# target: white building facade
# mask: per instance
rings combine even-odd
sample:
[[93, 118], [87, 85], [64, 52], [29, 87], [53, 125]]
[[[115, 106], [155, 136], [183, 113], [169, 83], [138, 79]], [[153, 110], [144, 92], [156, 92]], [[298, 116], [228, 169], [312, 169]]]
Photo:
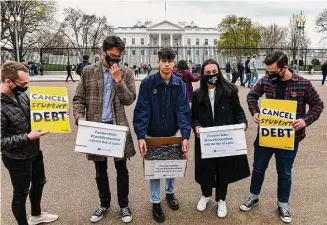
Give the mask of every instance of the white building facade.
[[124, 62], [127, 62], [130, 66], [135, 64], [139, 65], [141, 63], [149, 63], [154, 67], [156, 67], [157, 55], [160, 48], [169, 46], [174, 48], [177, 54], [176, 60], [180, 60], [183, 59], [193, 63], [202, 63], [204, 59], [213, 58], [218, 60], [217, 49], [217, 41], [219, 38], [219, 32], [217, 28], [203, 28], [196, 26], [195, 27], [193, 22], [186, 27], [184, 23], [175, 24], [166, 20], [153, 25], [150, 24], [146, 25], [141, 25], [138, 21], [138, 24], [132, 27], [119, 27], [114, 29], [114, 34], [120, 37], [125, 42], [126, 48], [124, 58]]

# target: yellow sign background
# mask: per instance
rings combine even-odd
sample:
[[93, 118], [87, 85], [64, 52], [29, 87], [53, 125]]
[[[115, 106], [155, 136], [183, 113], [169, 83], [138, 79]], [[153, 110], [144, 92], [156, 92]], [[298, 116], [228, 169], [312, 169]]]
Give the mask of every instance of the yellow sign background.
[[[43, 131], [48, 131], [56, 133], [71, 133], [69, 118], [66, 113], [69, 108], [69, 103], [68, 92], [66, 87], [39, 87], [33, 86], [29, 88], [30, 96], [31, 121], [32, 130], [40, 129]], [[44, 96], [46, 95], [55, 96], [56, 100], [60, 100], [61, 101], [49, 100], [36, 99], [33, 97], [43, 95]]]
[[[261, 112], [264, 108], [268, 109], [281, 111], [289, 113], [295, 115], [293, 119], [279, 117], [277, 116], [265, 115], [260, 113], [260, 119], [259, 140], [259, 145], [262, 146], [280, 149], [290, 150], [294, 150], [295, 132], [292, 127], [292, 122], [296, 119], [297, 103], [296, 101], [284, 100], [266, 99], [261, 100]], [[267, 119], [278, 122], [278, 124], [272, 124], [268, 123]], [[269, 135], [263, 135], [263, 129], [270, 131]], [[272, 130], [275, 130], [274, 136], [270, 135]], [[277, 135], [279, 130], [284, 135]], [[291, 133], [289, 137], [287, 136], [288, 132]], [[284, 129], [282, 131], [277, 129]], [[293, 129], [291, 131], [287, 129]], [[280, 120], [281, 124], [279, 124]]]

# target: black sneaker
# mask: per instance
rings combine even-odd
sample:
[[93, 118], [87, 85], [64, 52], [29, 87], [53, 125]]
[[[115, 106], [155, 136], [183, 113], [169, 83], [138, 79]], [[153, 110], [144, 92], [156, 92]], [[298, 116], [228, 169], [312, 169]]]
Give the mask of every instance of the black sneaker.
[[281, 220], [285, 223], [291, 223], [292, 219], [289, 209], [289, 207], [287, 206], [278, 206], [278, 209]]
[[163, 223], [165, 220], [164, 214], [160, 203], [156, 204], [157, 203], [153, 203], [153, 218], [156, 222], [161, 223]]
[[243, 211], [248, 211], [252, 209], [252, 207], [256, 206], [259, 202], [259, 198], [255, 199], [253, 199], [249, 197], [248, 197], [244, 203], [240, 206], [240, 209]]
[[132, 221], [132, 217], [131, 210], [130, 211], [129, 207], [124, 207], [126, 208], [121, 208], [120, 211], [121, 216], [122, 220], [124, 223], [128, 223]]
[[91, 222], [95, 223], [101, 220], [105, 214], [107, 211], [108, 213], [109, 208], [105, 207], [101, 207], [97, 209], [93, 214], [90, 220], [91, 220]]

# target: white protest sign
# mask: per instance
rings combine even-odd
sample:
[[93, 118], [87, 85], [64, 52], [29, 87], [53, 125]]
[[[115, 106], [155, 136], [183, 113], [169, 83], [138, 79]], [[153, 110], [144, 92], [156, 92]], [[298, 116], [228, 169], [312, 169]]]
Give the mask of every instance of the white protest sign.
[[211, 158], [222, 157], [247, 154], [247, 148], [244, 128], [246, 124], [237, 124], [233, 125], [219, 126], [216, 127], [200, 128], [201, 157], [202, 158]]
[[145, 179], [149, 179], [173, 178], [184, 177], [186, 168], [187, 160], [144, 160], [144, 165]]
[[112, 157], [123, 158], [126, 139], [126, 134], [129, 129], [127, 127], [108, 124], [92, 122], [88, 121], [79, 121], [79, 125], [76, 142], [75, 149], [76, 152], [87, 153], [91, 154], [107, 156]]

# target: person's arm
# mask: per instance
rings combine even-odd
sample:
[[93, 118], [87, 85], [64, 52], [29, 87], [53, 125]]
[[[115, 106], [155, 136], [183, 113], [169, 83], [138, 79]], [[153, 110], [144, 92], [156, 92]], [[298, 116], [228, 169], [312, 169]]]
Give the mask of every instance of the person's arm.
[[238, 92], [233, 92], [231, 98], [232, 108], [235, 114], [236, 119], [238, 124], [245, 123], [247, 125], [248, 123], [245, 113], [240, 103], [239, 96], [238, 97]]
[[199, 119], [199, 104], [197, 94], [198, 93], [194, 91], [192, 97], [191, 114], [191, 125], [193, 129], [194, 133], [198, 135], [197, 132], [198, 132], [196, 128], [201, 126]]
[[126, 73], [124, 77], [118, 82], [117, 83], [114, 79], [113, 82], [113, 89], [115, 90], [120, 101], [123, 105], [128, 106], [132, 104], [135, 100], [136, 98], [136, 94], [135, 83], [133, 73], [131, 70], [127, 69], [126, 68]]
[[26, 144], [28, 144], [30, 140], [29, 141], [28, 134], [26, 133], [9, 136], [5, 136], [7, 135], [8, 122], [8, 119], [6, 115], [1, 111], [1, 151], [5, 149], [23, 148]]
[[147, 82], [147, 78], [145, 78], [141, 83], [138, 97], [136, 105], [134, 110], [133, 123], [134, 129], [138, 140], [143, 139], [145, 139], [149, 123], [150, 117], [150, 112], [149, 97], [147, 85], [146, 80]]
[[248, 94], [247, 97], [248, 108], [252, 116], [257, 113], [260, 113], [260, 111], [258, 103], [259, 98], [264, 94], [264, 81], [265, 77], [263, 77], [255, 84]]
[[189, 101], [188, 96], [186, 90], [186, 86], [184, 82], [181, 82], [179, 95], [178, 96], [177, 100], [177, 104], [176, 104], [178, 108], [177, 111], [177, 115], [178, 125], [182, 135], [182, 139], [184, 140], [188, 140], [190, 137], [191, 126], [190, 109]]
[[75, 92], [75, 94], [73, 98], [73, 113], [75, 120], [76, 125], [78, 125], [78, 120], [80, 119], [84, 119], [85, 115], [86, 107], [86, 102], [85, 79], [88, 75], [88, 70], [83, 69], [82, 74], [80, 78], [80, 80]]
[[201, 76], [197, 76], [192, 74], [191, 71], [185, 71], [186, 74], [185, 74], [189, 79], [190, 81], [194, 82], [198, 82], [201, 78]]
[[312, 85], [311, 81], [308, 81], [307, 90], [306, 88], [305, 96], [305, 100], [306, 102], [309, 106], [309, 110], [305, 116], [301, 118], [305, 121], [306, 126], [309, 126], [319, 118], [324, 108], [324, 105], [319, 95], [315, 89]]

